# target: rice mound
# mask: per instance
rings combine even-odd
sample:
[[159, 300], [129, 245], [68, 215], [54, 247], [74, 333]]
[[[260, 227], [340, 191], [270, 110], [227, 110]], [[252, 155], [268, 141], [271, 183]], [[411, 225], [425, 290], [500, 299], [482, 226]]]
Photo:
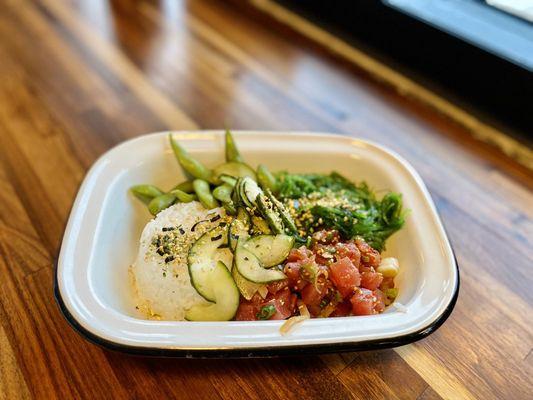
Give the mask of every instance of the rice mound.
[[[201, 235], [220, 223], [226, 217], [225, 210], [221, 208], [207, 210], [198, 202], [194, 201], [189, 203], [178, 203], [162, 211], [146, 225], [141, 235], [139, 251], [136, 261], [130, 269], [137, 298], [137, 308], [143, 316], [149, 319], [168, 320], [183, 320], [185, 311], [194, 305], [211, 304], [199, 295], [191, 284], [188, 271], [187, 256], [190, 247]], [[154, 237], [163, 233], [162, 228], [181, 227], [183, 234], [179, 237], [184, 243], [179, 252], [174, 254], [175, 259], [165, 264], [165, 257], [158, 254], [157, 249], [152, 243]], [[232, 255], [229, 249], [218, 249], [213, 262], [221, 260], [230, 268]], [[192, 232], [192, 227], [199, 221], [210, 219], [219, 214], [220, 220], [213, 222], [208, 221], [199, 223]]]

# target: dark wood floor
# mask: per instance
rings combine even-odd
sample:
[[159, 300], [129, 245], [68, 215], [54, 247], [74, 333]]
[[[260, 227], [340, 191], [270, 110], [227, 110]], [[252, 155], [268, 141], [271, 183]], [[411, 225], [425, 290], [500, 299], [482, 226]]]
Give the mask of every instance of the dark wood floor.
[[[533, 174], [488, 146], [479, 144], [460, 127], [372, 82], [366, 75], [297, 38], [249, 18], [233, 6], [220, 1], [45, 1], [7, 0], [1, 3], [0, 23], [0, 399], [104, 398], [337, 399], [345, 398], [436, 399], [440, 398], [525, 399], [533, 393], [532, 271], [533, 211]], [[106, 351], [83, 340], [64, 321], [53, 299], [53, 265], [73, 199], [85, 172], [99, 155], [119, 142], [141, 134], [168, 129], [220, 128], [227, 125], [237, 129], [307, 130], [333, 132], [374, 140], [397, 151], [417, 168], [430, 188], [455, 248], [461, 270], [462, 289], [456, 309], [444, 326], [423, 341], [393, 350], [364, 353], [263, 360], [220, 361], [143, 359]]]

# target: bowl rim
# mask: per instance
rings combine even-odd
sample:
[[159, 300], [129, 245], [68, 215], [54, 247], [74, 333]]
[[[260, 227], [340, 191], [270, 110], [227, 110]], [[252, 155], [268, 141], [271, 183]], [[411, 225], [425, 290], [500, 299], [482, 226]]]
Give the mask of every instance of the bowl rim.
[[[440, 226], [443, 230], [453, 261], [453, 266], [455, 274], [455, 284], [452, 290], [452, 295], [443, 311], [432, 321], [417, 331], [401, 335], [384, 338], [326, 343], [279, 345], [280, 346], [200, 348], [172, 348], [137, 346], [116, 342], [102, 337], [83, 326], [69, 310], [61, 293], [59, 281], [59, 262], [62, 243], [54, 263], [54, 298], [61, 313], [70, 326], [87, 341], [109, 350], [135, 355], [161, 357], [200, 358], [229, 358], [270, 357], [296, 355], [312, 355], [337, 352], [347, 352], [376, 350], [406, 345], [421, 340], [436, 331], [447, 320], [454, 308], [458, 298], [460, 283], [459, 267], [454, 249], [431, 196], [419, 174], [405, 159], [393, 151], [372, 141], [339, 134], [330, 133], [299, 131], [280, 131], [232, 130], [233, 133], [249, 133], [274, 134], [285, 133], [326, 138], [340, 138], [354, 140], [377, 148], [391, 156], [401, 163], [416, 179], [424, 191]], [[156, 136], [166, 133], [180, 134], [195, 133], [219, 133], [224, 131], [218, 130], [188, 130], [184, 131], [163, 131], [138, 136], [120, 143], [104, 152], [93, 164], [86, 174], [78, 190], [79, 194], [85, 180], [95, 168], [110, 152], [135, 141], [144, 139], [148, 136]], [[64, 235], [68, 233], [68, 221], [64, 230]], [[75, 201], [70, 212], [77, 206]]]
[[196, 358], [234, 358], [269, 357], [303, 355], [312, 355], [345, 352], [354, 352], [385, 349], [402, 346], [421, 340], [434, 332], [447, 320], [454, 308], [458, 298], [460, 282], [458, 263], [454, 252], [454, 261], [457, 272], [457, 278], [453, 296], [447, 307], [439, 317], [427, 326], [413, 333], [389, 338], [352, 342], [299, 345], [252, 347], [226, 348], [216, 349], [209, 348], [203, 349], [172, 349], [126, 345], [108, 340], [91, 332], [79, 323], [66, 307], [58, 287], [57, 261], [55, 265], [56, 272], [54, 276], [54, 296], [57, 304], [63, 316], [71, 327], [86, 340], [105, 349], [128, 354], [135, 355], [158, 357]]

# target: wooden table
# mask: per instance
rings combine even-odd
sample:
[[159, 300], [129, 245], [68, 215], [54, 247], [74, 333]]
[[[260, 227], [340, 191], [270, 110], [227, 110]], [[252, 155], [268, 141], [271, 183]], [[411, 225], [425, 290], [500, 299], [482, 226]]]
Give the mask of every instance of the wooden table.
[[[95, 398], [304, 399], [382, 398], [403, 399], [473, 398], [485, 399], [525, 399], [533, 394], [532, 315], [533, 178], [532, 173], [488, 146], [478, 143], [460, 127], [372, 82], [365, 74], [300, 39], [249, 18], [233, 6], [214, 1], [84, 2], [46, 0], [41, 2], [5, 0], [0, 15], [0, 399], [31, 398]], [[458, 303], [451, 317], [437, 332], [420, 342], [392, 350], [365, 353], [254, 360], [194, 360], [138, 358], [107, 351], [85, 341], [67, 325], [53, 299], [53, 266], [73, 199], [84, 174], [97, 157], [117, 143], [140, 134], [169, 129], [220, 128], [226, 124], [237, 129], [307, 130], [336, 132], [377, 141], [397, 151], [417, 168], [431, 190], [457, 253], [462, 284]]]

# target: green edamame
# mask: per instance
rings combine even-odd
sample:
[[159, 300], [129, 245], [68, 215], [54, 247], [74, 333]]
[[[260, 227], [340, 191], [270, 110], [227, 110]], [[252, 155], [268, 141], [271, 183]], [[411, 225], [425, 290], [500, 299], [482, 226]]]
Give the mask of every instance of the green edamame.
[[179, 202], [186, 203], [193, 201], [197, 199], [197, 196], [194, 194], [187, 193], [178, 189], [174, 189], [169, 192], [174, 195], [177, 199]]
[[170, 191], [177, 190], [179, 190], [186, 193], [194, 193], [194, 189], [191, 181], [185, 181], [173, 187]]
[[231, 186], [232, 187], [234, 187], [237, 181], [237, 179], [231, 176], [227, 175], [220, 175], [218, 178], [218, 180]]
[[190, 155], [173, 137], [172, 134], [169, 134], [169, 140], [174, 153], [179, 163], [186, 173], [196, 178], [201, 179], [205, 181], [209, 181], [212, 177], [212, 171], [206, 167], [201, 163]]
[[222, 184], [224, 185], [219, 186], [214, 189], [212, 194], [215, 198], [223, 203], [227, 203], [231, 202], [231, 194], [233, 189], [231, 185], [226, 184]]
[[277, 191], [277, 180], [268, 169], [265, 165], [261, 164], [257, 167], [257, 180], [260, 185], [264, 190], [269, 189], [274, 193], [278, 192]]
[[225, 136], [225, 147], [226, 161], [229, 162], [235, 161], [238, 162], [244, 162], [243, 158], [242, 158], [236, 145], [230, 130], [226, 129]]
[[169, 207], [176, 202], [176, 196], [171, 193], [166, 193], [152, 199], [148, 204], [148, 208], [151, 214], [155, 216], [161, 211]]
[[196, 179], [193, 181], [193, 185], [196, 195], [198, 196], [198, 200], [202, 203], [202, 205], [208, 209], [217, 208], [219, 205], [218, 201], [214, 198], [210, 191], [209, 184], [207, 181], [200, 179]]
[[130, 189], [133, 195], [146, 204], [149, 204], [152, 199], [161, 195], [165, 193], [155, 186], [153, 185], [143, 184], [141, 185], [136, 185], [131, 187]]

